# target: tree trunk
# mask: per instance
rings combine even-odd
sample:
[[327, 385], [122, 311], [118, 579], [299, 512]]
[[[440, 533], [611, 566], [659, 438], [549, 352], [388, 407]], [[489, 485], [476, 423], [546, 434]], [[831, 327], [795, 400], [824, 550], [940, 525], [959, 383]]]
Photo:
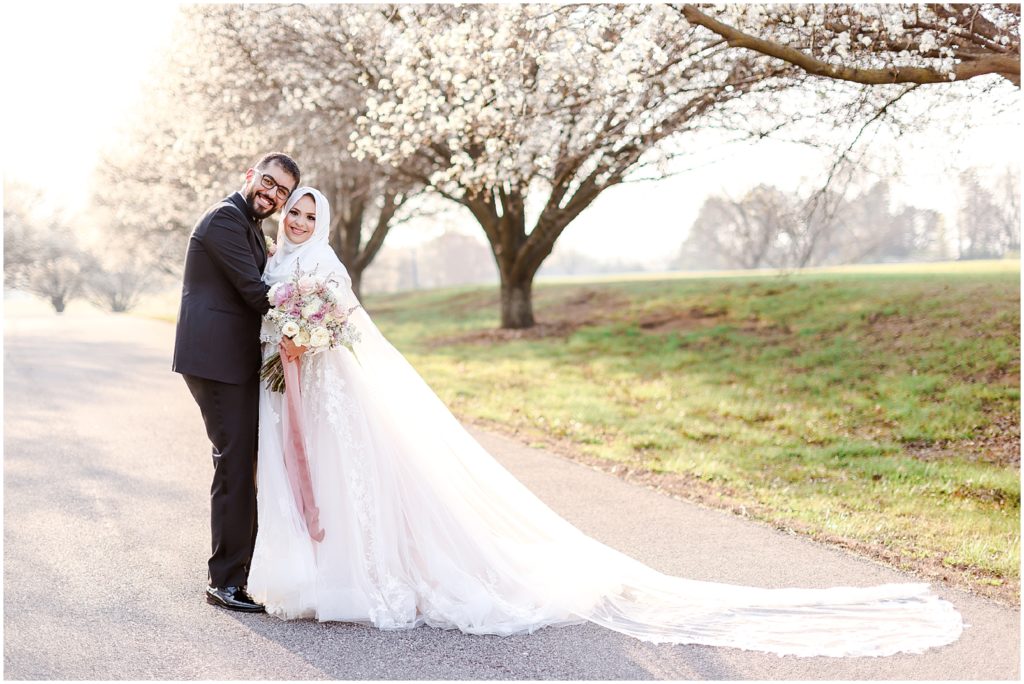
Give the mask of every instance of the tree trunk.
[[333, 224], [329, 242], [333, 250], [345, 266], [352, 281], [351, 287], [357, 298], [361, 298], [361, 287], [362, 273], [365, 267], [360, 258], [361, 254], [360, 250], [361, 234], [365, 205], [360, 201], [353, 201], [349, 198], [348, 206], [344, 206], [345, 212], [338, 212], [332, 219]]
[[66, 301], [63, 295], [52, 295], [50, 298], [51, 303], [57, 313], [63, 313], [66, 305]]
[[363, 238], [363, 227], [368, 205], [365, 192], [358, 192], [351, 186], [340, 186], [334, 193], [334, 201], [338, 211], [333, 215], [329, 243], [346, 268], [352, 281], [352, 289], [357, 298], [361, 298], [361, 283], [363, 273], [377, 255], [391, 226], [391, 221], [406, 198], [394, 190], [386, 187], [381, 191], [382, 207], [377, 215], [373, 231], [364, 243]]
[[523, 329], [531, 327], [535, 324], [532, 307], [532, 277], [528, 277], [519, 282], [513, 283], [502, 281], [501, 286], [501, 327], [505, 329]]
[[491, 247], [499, 273], [501, 294], [501, 329], [523, 329], [531, 327], [535, 324], [532, 307], [532, 282], [536, 270], [520, 250], [528, 239], [525, 227], [524, 194], [520, 189], [504, 188], [500, 187], [491, 192], [480, 194], [465, 203], [483, 227]]
[[533, 230], [527, 234], [525, 218], [525, 192], [520, 188], [497, 187], [472, 196], [462, 201], [481, 225], [490, 244], [500, 276], [501, 300], [501, 329], [525, 329], [535, 325], [532, 304], [532, 286], [533, 280], [542, 263], [550, 254], [555, 242], [564, 229], [598, 194], [588, 183], [585, 189], [578, 192], [566, 208], [558, 208], [564, 192], [560, 191], [550, 197]]
[[349, 272], [352, 282], [351, 287], [357, 299], [362, 300], [361, 293], [361, 283], [363, 271], [361, 270], [352, 270]]

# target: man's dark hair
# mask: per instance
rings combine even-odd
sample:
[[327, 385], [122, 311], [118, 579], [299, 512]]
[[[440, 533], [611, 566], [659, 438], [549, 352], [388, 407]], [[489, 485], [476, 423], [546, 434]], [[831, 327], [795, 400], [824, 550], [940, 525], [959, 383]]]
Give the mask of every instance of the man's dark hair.
[[264, 170], [269, 163], [276, 163], [290, 175], [294, 177], [297, 188], [300, 184], [301, 176], [299, 167], [293, 159], [284, 153], [275, 152], [265, 155], [255, 166], [255, 170]]

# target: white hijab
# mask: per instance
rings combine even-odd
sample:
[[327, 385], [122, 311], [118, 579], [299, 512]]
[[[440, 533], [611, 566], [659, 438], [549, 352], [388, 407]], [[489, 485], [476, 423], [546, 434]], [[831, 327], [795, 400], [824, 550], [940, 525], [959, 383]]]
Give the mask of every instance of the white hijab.
[[[303, 274], [315, 271], [319, 277], [334, 273], [350, 287], [351, 280], [346, 269], [329, 245], [330, 223], [330, 210], [328, 200], [319, 190], [305, 185], [296, 189], [290, 196], [282, 210], [276, 239], [277, 247], [275, 255], [269, 258], [264, 270], [263, 279], [269, 286], [290, 279], [298, 268]], [[313, 234], [304, 242], [297, 244], [291, 241], [284, 226], [285, 217], [295, 204], [305, 195], [313, 196], [316, 216]]]

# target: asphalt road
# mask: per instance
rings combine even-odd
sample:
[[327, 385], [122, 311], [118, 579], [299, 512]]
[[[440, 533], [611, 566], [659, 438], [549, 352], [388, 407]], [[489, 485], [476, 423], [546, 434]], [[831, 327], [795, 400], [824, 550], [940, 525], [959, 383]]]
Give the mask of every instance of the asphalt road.
[[[342, 623], [286, 622], [264, 615], [235, 614], [210, 607], [202, 599], [209, 545], [208, 490], [212, 467], [199, 413], [180, 377], [169, 371], [173, 326], [126, 316], [77, 315], [8, 318], [5, 322], [4, 377], [4, 675], [8, 679], [770, 679], [1019, 679], [1020, 612], [949, 588], [939, 591], [959, 608], [969, 626], [957, 643], [920, 655], [849, 659], [785, 657], [720, 648], [647, 644], [592, 625], [545, 629], [527, 637], [486, 637], [428, 628], [395, 632]], [[913, 579], [874, 563], [722, 513], [686, 504], [504, 438], [477, 432], [479, 439], [505, 465], [556, 510], [587, 533], [666, 572], [699, 579], [768, 586], [864, 585]]]

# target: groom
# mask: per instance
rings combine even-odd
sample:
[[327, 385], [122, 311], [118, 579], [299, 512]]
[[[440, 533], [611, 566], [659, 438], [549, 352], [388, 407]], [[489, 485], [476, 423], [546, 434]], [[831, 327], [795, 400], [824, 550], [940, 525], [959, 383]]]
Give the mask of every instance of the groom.
[[193, 228], [186, 253], [181, 303], [176, 330], [173, 371], [181, 373], [201, 411], [212, 449], [214, 473], [211, 489], [212, 555], [209, 560], [209, 584], [205, 597], [209, 603], [232, 610], [260, 613], [265, 609], [247, 594], [246, 586], [257, 530], [255, 467], [257, 455], [261, 315], [268, 311], [267, 287], [261, 277], [267, 259], [266, 244], [259, 222], [280, 209], [301, 180], [297, 164], [284, 153], [268, 154], [246, 172], [243, 187], [207, 210]]

